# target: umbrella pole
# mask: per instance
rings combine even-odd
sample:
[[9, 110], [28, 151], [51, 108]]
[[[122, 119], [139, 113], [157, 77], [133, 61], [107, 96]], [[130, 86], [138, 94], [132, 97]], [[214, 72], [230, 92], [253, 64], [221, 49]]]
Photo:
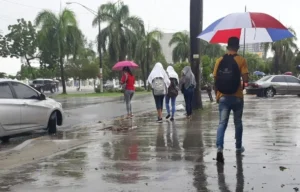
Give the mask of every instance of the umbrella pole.
[[[245, 44], [246, 40], [245, 42], [246, 36], [246, 28], [244, 28], [244, 40], [243, 44], [244, 42], [243, 51], [243, 57], [245, 57], [245, 52], [246, 42]], [[247, 8], [245, 5], [245, 12], [247, 12]]]

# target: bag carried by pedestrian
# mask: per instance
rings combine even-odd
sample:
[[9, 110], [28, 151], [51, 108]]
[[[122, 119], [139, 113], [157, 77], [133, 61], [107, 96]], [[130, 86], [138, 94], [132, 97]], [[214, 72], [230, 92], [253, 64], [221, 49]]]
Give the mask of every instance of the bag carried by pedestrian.
[[223, 58], [219, 64], [217, 71], [216, 80], [215, 85], [218, 91], [224, 94], [232, 94], [236, 93], [239, 88], [241, 84], [241, 73], [238, 65], [235, 59], [234, 58], [238, 55], [236, 54], [232, 55], [228, 54], [224, 54]]
[[177, 80], [173, 78], [170, 79], [171, 83], [171, 84], [168, 89], [168, 94], [166, 94], [170, 97], [177, 97], [178, 95], [179, 88], [176, 82]]
[[154, 79], [153, 80], [152, 82], [153, 94], [156, 96], [164, 95], [165, 93], [165, 84], [163, 78], [159, 77], [158, 77]]
[[123, 84], [122, 85], [122, 92], [125, 92], [128, 78], [128, 75], [129, 74], [125, 73], [125, 80]]

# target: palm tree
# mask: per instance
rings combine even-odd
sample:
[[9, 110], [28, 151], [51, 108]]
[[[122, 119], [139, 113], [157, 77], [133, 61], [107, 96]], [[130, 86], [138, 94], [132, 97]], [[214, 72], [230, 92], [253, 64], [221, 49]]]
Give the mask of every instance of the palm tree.
[[296, 55], [296, 53], [298, 49], [296, 42], [297, 40], [296, 33], [293, 28], [288, 28], [292, 33], [295, 37], [285, 39], [280, 41], [269, 43], [263, 43], [262, 46], [264, 50], [264, 59], [266, 59], [267, 52], [271, 49], [274, 54], [273, 67], [273, 72], [276, 73], [280, 73], [280, 70], [282, 70], [281, 72], [287, 71], [289, 69], [288, 65], [289, 66]]
[[130, 58], [133, 57], [135, 50], [135, 45], [137, 41], [137, 36], [144, 33], [144, 22], [138, 17], [134, 16], [130, 16], [129, 7], [122, 2], [117, 4], [113, 3], [104, 4], [99, 7], [97, 16], [93, 19], [93, 26], [97, 26], [99, 19], [103, 22], [107, 23], [107, 27], [102, 30], [100, 38], [101, 46], [104, 51], [108, 51], [110, 56], [111, 60], [115, 62], [117, 61], [124, 60], [128, 57]]
[[226, 50], [222, 49], [221, 45], [217, 44], [211, 44], [203, 40], [200, 40], [200, 47], [201, 47], [200, 51], [201, 55], [207, 55], [212, 58], [220, 57], [221, 56], [225, 54], [225, 51]]
[[169, 45], [170, 47], [175, 45], [174, 49], [173, 49], [172, 53], [173, 63], [182, 62], [189, 60], [190, 52], [190, 38], [188, 33], [186, 32], [176, 32], [172, 37], [169, 43]]
[[[44, 47], [43, 48], [50, 53], [56, 52], [59, 64], [63, 89], [63, 94], [66, 94], [66, 88], [64, 70], [64, 62], [65, 56], [69, 55], [70, 53], [75, 54], [75, 49], [81, 40], [80, 35], [81, 33], [77, 26], [76, 18], [74, 12], [66, 8], [57, 15], [54, 12], [46, 10], [39, 12], [35, 20], [36, 26], [40, 28], [40, 32], [39, 39], [45, 43], [52, 46], [47, 49], [48, 48]], [[51, 50], [52, 47], [55, 49]]]
[[[154, 30], [144, 34], [144, 35], [139, 37], [139, 39], [136, 45], [135, 60], [136, 58], [137, 62], [141, 64], [142, 75], [143, 77], [144, 83], [145, 89], [146, 87], [146, 79], [148, 76], [150, 72], [150, 63], [152, 63], [160, 56], [162, 49], [159, 41], [162, 37], [162, 32], [158, 30]], [[146, 74], [145, 71], [145, 66], [146, 68]]]
[[[173, 57], [173, 62], [175, 63], [179, 62], [190, 61], [190, 38], [188, 33], [184, 32], [175, 32], [177, 33], [173, 34], [172, 38], [169, 43], [169, 47], [170, 46], [176, 45], [175, 46], [172, 53]], [[219, 44], [211, 44], [205, 41], [201, 40], [200, 41], [200, 55], [207, 55], [212, 58], [219, 57], [226, 53], [225, 52]]]

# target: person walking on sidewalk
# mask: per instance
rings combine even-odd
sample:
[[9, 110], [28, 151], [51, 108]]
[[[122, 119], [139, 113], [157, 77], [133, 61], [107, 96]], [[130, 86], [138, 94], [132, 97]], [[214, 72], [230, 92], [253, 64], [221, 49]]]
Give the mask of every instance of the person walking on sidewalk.
[[[176, 108], [176, 98], [178, 95], [179, 87], [178, 89], [179, 79], [178, 74], [177, 74], [172, 66], [168, 66], [167, 70], [166, 70], [169, 77], [171, 83], [170, 84], [169, 89], [168, 87], [168, 92], [166, 96], [166, 106], [167, 114], [166, 119], [169, 119], [169, 117], [171, 121], [174, 121], [174, 116]], [[169, 106], [170, 101], [171, 99], [172, 115], [170, 112], [170, 104]]]
[[194, 92], [196, 85], [196, 81], [193, 73], [190, 66], [185, 66], [182, 71], [182, 76], [180, 80], [180, 86], [181, 90], [184, 95], [185, 104], [186, 110], [186, 115], [188, 119], [190, 119], [192, 114], [192, 103]]
[[121, 83], [123, 88], [125, 101], [126, 105], [127, 114], [127, 118], [131, 118], [133, 116], [132, 109], [131, 101], [135, 91], [135, 78], [131, 71], [129, 67], [124, 67], [123, 70], [123, 75], [121, 79]]
[[158, 117], [157, 122], [162, 123], [162, 119], [163, 101], [166, 94], [167, 94], [168, 88], [170, 85], [170, 81], [168, 76], [161, 63], [156, 63], [149, 76], [147, 82], [151, 85], [153, 94], [155, 101]]
[[248, 83], [248, 73], [249, 75], [247, 64], [245, 58], [237, 54], [239, 47], [239, 39], [236, 37], [230, 37], [228, 40], [228, 44], [227, 48], [228, 52], [222, 57], [217, 60], [214, 69], [213, 73], [215, 81], [215, 85], [216, 99], [219, 106], [219, 124], [217, 132], [217, 140], [216, 144], [217, 148], [217, 161], [223, 163], [224, 161], [223, 153], [224, 143], [224, 137], [228, 122], [231, 110], [233, 111], [235, 128], [236, 150], [237, 154], [243, 153], [245, 149], [242, 145], [243, 126], [242, 121], [243, 109], [244, 105], [243, 96], [243, 90], [244, 86], [241, 85], [241, 76], [244, 83]]

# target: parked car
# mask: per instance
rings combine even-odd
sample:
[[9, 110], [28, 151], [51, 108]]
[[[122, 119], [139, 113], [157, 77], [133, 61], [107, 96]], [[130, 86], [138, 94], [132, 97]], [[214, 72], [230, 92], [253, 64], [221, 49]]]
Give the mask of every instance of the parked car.
[[49, 92], [53, 93], [57, 90], [56, 87], [56, 82], [54, 80], [50, 79], [35, 79], [35, 81], [34, 79], [30, 85], [32, 87], [38, 91], [42, 93], [44, 93], [44, 91], [51, 91]]
[[246, 88], [246, 93], [249, 94], [255, 94], [258, 96], [270, 97], [274, 97], [274, 95], [296, 95], [300, 96], [300, 79], [290, 75], [270, 75], [262, 78], [257, 81], [252, 83], [248, 83], [248, 85]]
[[38, 129], [44, 129], [51, 133], [56, 133], [57, 129], [57, 125], [63, 125], [63, 111], [61, 103], [55, 101], [55, 100], [48, 98], [43, 94], [39, 92], [27, 85], [18, 81], [6, 79], [0, 79], [0, 139], [4, 142], [8, 141], [11, 136]]

